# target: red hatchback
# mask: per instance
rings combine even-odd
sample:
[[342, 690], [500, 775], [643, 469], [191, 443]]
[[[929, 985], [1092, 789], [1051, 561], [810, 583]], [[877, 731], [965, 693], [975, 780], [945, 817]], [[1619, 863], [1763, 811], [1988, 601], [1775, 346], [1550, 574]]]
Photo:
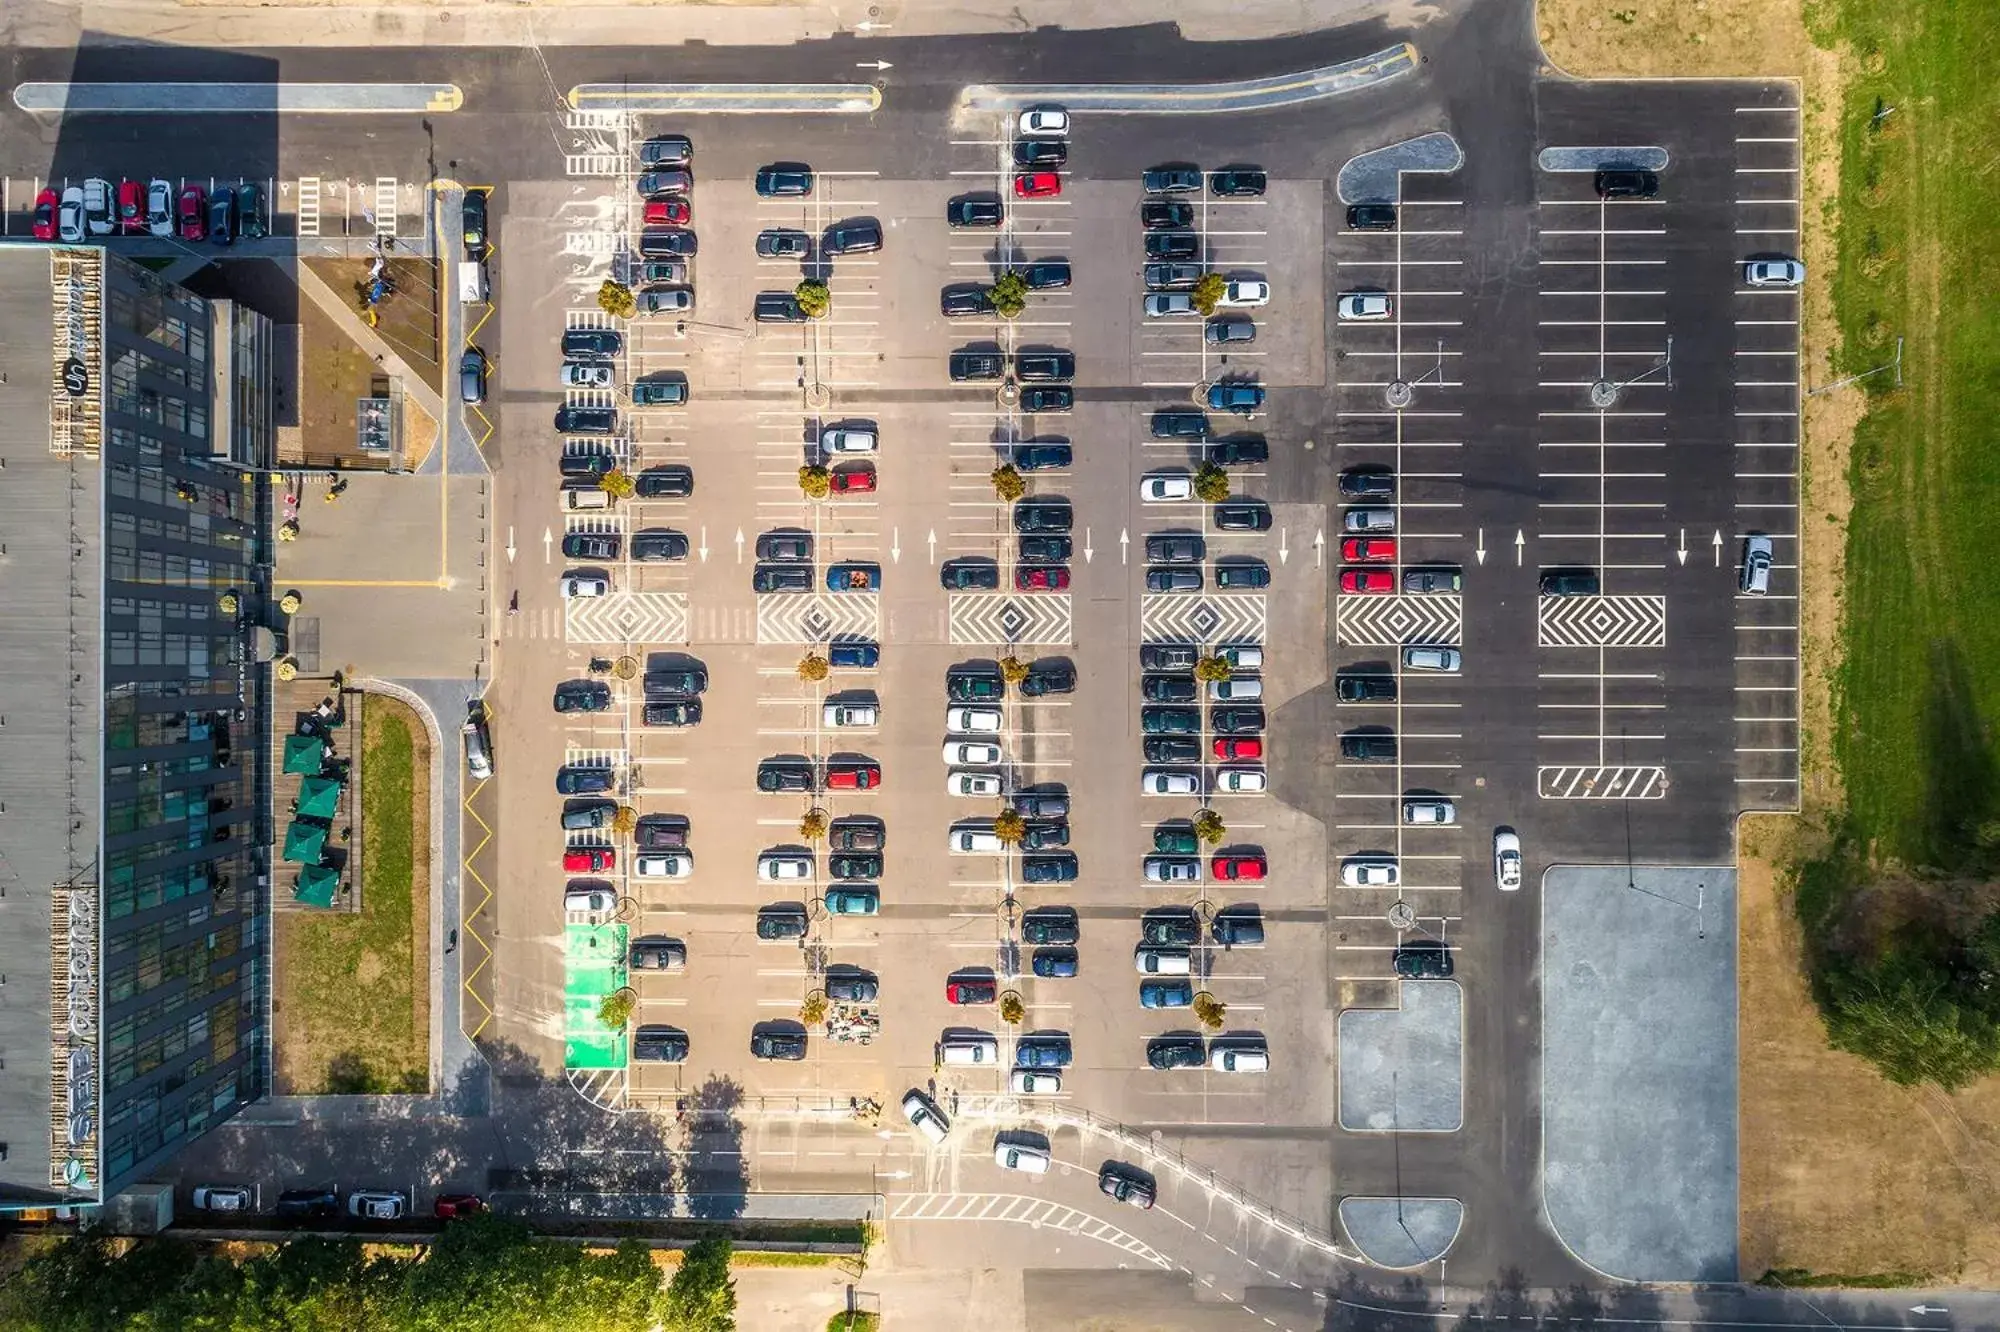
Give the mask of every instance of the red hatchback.
[[611, 871], [615, 860], [614, 850], [607, 848], [576, 848], [568, 851], [563, 858], [563, 870], [567, 873], [597, 873]]
[[661, 225], [686, 226], [691, 220], [691, 207], [687, 200], [678, 198], [651, 199], [645, 205], [644, 224], [648, 226]]
[[837, 495], [869, 493], [876, 492], [877, 476], [873, 467], [865, 466], [834, 472], [830, 478], [830, 493]]
[[1015, 582], [1017, 590], [1027, 591], [1042, 590], [1066, 590], [1070, 585], [1070, 574], [1068, 568], [1057, 566], [1024, 566], [1016, 569]]
[[482, 1199], [474, 1194], [447, 1194], [437, 1196], [434, 1205], [434, 1215], [439, 1219], [452, 1219], [472, 1215], [486, 1210]]
[[1267, 870], [1267, 863], [1263, 854], [1251, 855], [1218, 855], [1213, 857], [1211, 867], [1213, 876], [1218, 879], [1248, 881], [1264, 880]]
[[880, 767], [872, 764], [850, 764], [830, 767], [826, 770], [825, 786], [830, 789], [873, 789], [881, 784], [881, 772]]
[[143, 233], [146, 229], [145, 209], [146, 205], [144, 186], [140, 182], [127, 179], [120, 182], [116, 195], [116, 215], [118, 227], [125, 233]]
[[962, 1006], [967, 1005], [980, 1005], [994, 1003], [996, 996], [996, 984], [992, 979], [948, 979], [945, 988], [945, 996], [949, 1004]]
[[200, 185], [191, 184], [184, 187], [179, 195], [177, 204], [178, 232], [180, 239], [188, 241], [203, 241], [207, 232], [205, 209], [205, 192]]
[[1059, 175], [1054, 172], [1028, 172], [1017, 174], [1014, 179], [1014, 193], [1018, 198], [1051, 197], [1061, 195], [1061, 184]]
[[1391, 593], [1394, 589], [1394, 576], [1389, 570], [1349, 568], [1342, 571], [1340, 578], [1341, 591], [1352, 593]]
[[1396, 541], [1392, 538], [1366, 537], [1348, 537], [1343, 539], [1341, 549], [1341, 560], [1350, 563], [1392, 563], [1397, 559]]
[[44, 189], [37, 197], [33, 212], [32, 233], [36, 240], [49, 241], [56, 239], [57, 231], [57, 217], [60, 201], [58, 193], [52, 189]]
[[1213, 740], [1213, 752], [1216, 758], [1223, 761], [1261, 759], [1263, 755], [1263, 744], [1261, 738], [1222, 736]]

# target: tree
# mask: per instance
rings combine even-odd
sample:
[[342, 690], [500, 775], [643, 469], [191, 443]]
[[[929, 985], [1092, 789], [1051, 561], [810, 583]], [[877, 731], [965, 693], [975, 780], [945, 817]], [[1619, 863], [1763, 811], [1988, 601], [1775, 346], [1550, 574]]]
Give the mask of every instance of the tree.
[[992, 470], [989, 477], [996, 495], [1004, 503], [1012, 503], [1020, 499], [1026, 492], [1026, 483], [1018, 470], [1012, 464], [1004, 464]]
[[1226, 681], [1231, 678], [1233, 668], [1230, 662], [1220, 656], [1208, 655], [1198, 659], [1193, 669], [1193, 674], [1197, 680], [1205, 682]]
[[623, 987], [606, 996], [600, 1005], [598, 1016], [603, 1025], [615, 1031], [623, 1031], [636, 1007], [636, 994], [628, 987]]
[[1215, 810], [1204, 808], [1196, 812], [1192, 820], [1193, 829], [1197, 837], [1202, 841], [1213, 845], [1221, 842], [1227, 831], [1224, 821]]
[[998, 277], [989, 290], [989, 297], [997, 314], [1004, 318], [1015, 318], [1025, 310], [1029, 289], [1025, 276], [1016, 271], [1009, 270]]
[[1213, 463], [1205, 462], [1197, 467], [1193, 477], [1193, 487], [1196, 497], [1206, 503], [1219, 503], [1228, 499], [1230, 492], [1228, 476], [1223, 468]]
[[794, 297], [801, 311], [809, 318], [819, 318], [825, 316], [830, 309], [830, 291], [826, 283], [813, 279], [804, 279], [794, 289]]
[[1002, 809], [995, 817], [993, 827], [994, 834], [1004, 845], [1015, 846], [1021, 842], [1025, 834], [1026, 828], [1024, 817], [1012, 807]]
[[635, 492], [636, 486], [633, 477], [624, 470], [615, 468], [601, 476], [598, 483], [599, 488], [616, 499], [630, 498]]
[[1019, 1025], [1025, 1017], [1025, 1003], [1017, 992], [1010, 991], [1001, 996], [999, 1012], [1002, 1021], [1010, 1025]]
[[1030, 672], [1029, 664], [1017, 657], [1010, 654], [999, 662], [1003, 678], [1009, 685], [1018, 685], [1025, 680]]
[[1211, 1031], [1219, 1030], [1223, 1024], [1227, 1010], [1225, 1005], [1208, 992], [1203, 991], [1196, 994], [1193, 1003], [1193, 1012], [1198, 1021], [1207, 1029]]
[[807, 994], [801, 1003], [799, 1010], [800, 1021], [809, 1026], [815, 1026], [824, 1020], [828, 1006], [825, 994], [821, 991], [816, 990]]
[[1204, 317], [1212, 315], [1226, 290], [1226, 281], [1221, 274], [1211, 272], [1203, 275], [1191, 292], [1191, 301], [1197, 311]]
[[817, 652], [809, 652], [797, 663], [796, 672], [800, 680], [811, 683], [826, 680], [830, 671], [830, 663], [827, 657]]
[[825, 499], [830, 494], [830, 470], [823, 465], [812, 464], [799, 467], [798, 480], [801, 490], [808, 499], [817, 500]]
[[630, 319], [637, 313], [636, 297], [630, 288], [607, 277], [598, 291], [598, 303], [605, 312], [617, 318]]
[[818, 841], [826, 835], [828, 826], [828, 819], [825, 809], [814, 808], [807, 811], [800, 821], [798, 831], [800, 838], [810, 843]]
[[734, 1332], [737, 1296], [729, 1268], [732, 1247], [729, 1238], [719, 1236], [702, 1239], [688, 1249], [658, 1302], [657, 1315], [667, 1332]]

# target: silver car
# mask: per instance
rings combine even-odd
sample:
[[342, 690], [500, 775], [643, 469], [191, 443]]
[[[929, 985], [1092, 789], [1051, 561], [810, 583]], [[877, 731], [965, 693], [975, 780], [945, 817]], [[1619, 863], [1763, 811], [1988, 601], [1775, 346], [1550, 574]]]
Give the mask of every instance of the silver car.
[[1411, 825], [1450, 825], [1455, 823], [1456, 813], [1454, 803], [1446, 798], [1426, 798], [1405, 799], [1402, 809], [1403, 823]]
[[1768, 593], [1773, 561], [1773, 542], [1767, 535], [1751, 535], [1746, 541], [1744, 558], [1739, 584], [1742, 594], [1761, 596]]
[[1357, 507], [1347, 509], [1343, 516], [1343, 530], [1348, 533], [1378, 533], [1393, 532], [1395, 528], [1395, 510], [1387, 507]]
[[1750, 260], [1743, 265], [1743, 281], [1751, 287], [1796, 287], [1802, 284], [1805, 274], [1804, 265], [1795, 259], [1787, 258]]
[[1340, 295], [1337, 304], [1337, 318], [1346, 321], [1377, 321], [1389, 319], [1393, 313], [1393, 300], [1386, 291], [1351, 291]]
[[1403, 648], [1402, 658], [1404, 667], [1409, 670], [1445, 673], [1458, 673], [1461, 665], [1461, 655], [1457, 648], [1423, 645], [1414, 645]]

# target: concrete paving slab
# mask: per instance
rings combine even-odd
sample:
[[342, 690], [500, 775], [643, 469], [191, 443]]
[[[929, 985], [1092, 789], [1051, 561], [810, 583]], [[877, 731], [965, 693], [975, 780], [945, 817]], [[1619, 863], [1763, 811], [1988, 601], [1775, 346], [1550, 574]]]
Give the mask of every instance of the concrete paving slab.
[[1453, 1198], [1410, 1198], [1354, 1197], [1340, 1200], [1339, 1217], [1349, 1239], [1370, 1261], [1386, 1268], [1414, 1268], [1443, 1257], [1462, 1227], [1465, 1204]]
[[1339, 1019], [1340, 1124], [1350, 1131], [1451, 1132], [1461, 1127], [1463, 1108], [1463, 995], [1455, 981], [1405, 981], [1400, 984], [1401, 1007], [1393, 1010], [1348, 1010]]

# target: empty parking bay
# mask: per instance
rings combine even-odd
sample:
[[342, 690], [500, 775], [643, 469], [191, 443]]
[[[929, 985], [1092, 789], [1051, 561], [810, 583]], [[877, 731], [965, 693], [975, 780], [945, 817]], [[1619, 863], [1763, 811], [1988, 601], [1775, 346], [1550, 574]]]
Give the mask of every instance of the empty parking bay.
[[1462, 1125], [1463, 1045], [1462, 991], [1455, 981], [1401, 981], [1399, 1008], [1390, 1010], [1347, 1010], [1339, 1016], [1340, 1117], [1342, 1126], [1349, 1131], [1404, 1132], [1419, 1131], [1450, 1132]]

